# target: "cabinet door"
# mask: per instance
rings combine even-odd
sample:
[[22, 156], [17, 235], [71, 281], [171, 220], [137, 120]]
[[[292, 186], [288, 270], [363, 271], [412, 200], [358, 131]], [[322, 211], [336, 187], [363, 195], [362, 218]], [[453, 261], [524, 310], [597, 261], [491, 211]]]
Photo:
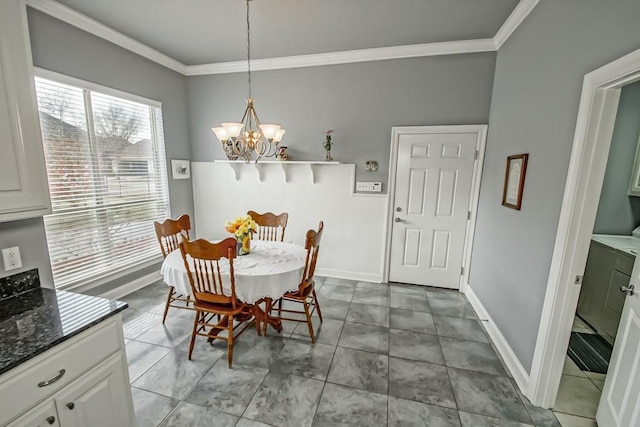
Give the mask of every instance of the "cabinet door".
[[34, 79], [25, 5], [22, 0], [1, 0], [0, 5], [0, 196], [0, 222], [38, 216], [51, 212], [41, 133], [36, 100]]
[[31, 410], [7, 426], [8, 427], [56, 427], [60, 426], [57, 415], [55, 405], [53, 401], [48, 401]]
[[135, 426], [130, 387], [127, 381], [126, 366], [123, 354], [121, 351], [109, 359], [94, 370], [80, 378], [58, 394], [55, 399], [56, 406], [60, 419], [60, 424], [64, 427], [110, 427], [114, 426], [125, 427]]

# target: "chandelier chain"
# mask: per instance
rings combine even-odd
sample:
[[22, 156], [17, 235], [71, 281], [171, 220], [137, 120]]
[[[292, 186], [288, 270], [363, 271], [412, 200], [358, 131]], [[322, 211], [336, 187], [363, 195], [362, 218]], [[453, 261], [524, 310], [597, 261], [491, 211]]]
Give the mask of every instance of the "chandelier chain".
[[250, 31], [250, 9], [249, 4], [250, 0], [246, 0], [246, 11], [247, 33], [247, 54], [248, 76], [248, 94], [249, 98], [252, 98], [251, 71], [251, 54]]

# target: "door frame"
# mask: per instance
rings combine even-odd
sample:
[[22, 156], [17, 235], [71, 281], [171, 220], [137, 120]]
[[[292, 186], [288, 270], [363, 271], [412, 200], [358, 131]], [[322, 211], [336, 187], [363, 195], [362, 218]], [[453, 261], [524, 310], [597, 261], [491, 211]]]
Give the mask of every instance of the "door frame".
[[620, 94], [621, 87], [640, 79], [640, 48], [585, 75], [583, 83], [571, 155], [545, 297], [530, 376], [528, 390], [523, 390], [535, 406], [552, 407], [556, 399], [581, 285], [579, 277], [583, 275], [607, 163]]
[[391, 239], [393, 223], [393, 209], [395, 202], [395, 191], [399, 137], [404, 134], [448, 134], [471, 133], [476, 134], [476, 149], [478, 155], [474, 165], [469, 210], [471, 214], [467, 221], [462, 263], [463, 273], [460, 277], [459, 292], [464, 293], [468, 284], [469, 274], [474, 236], [481, 180], [486, 146], [488, 125], [484, 124], [476, 125], [455, 125], [433, 126], [412, 126], [392, 127], [390, 157], [386, 219], [386, 229], [383, 278], [384, 282], [388, 282], [389, 278], [391, 247]]

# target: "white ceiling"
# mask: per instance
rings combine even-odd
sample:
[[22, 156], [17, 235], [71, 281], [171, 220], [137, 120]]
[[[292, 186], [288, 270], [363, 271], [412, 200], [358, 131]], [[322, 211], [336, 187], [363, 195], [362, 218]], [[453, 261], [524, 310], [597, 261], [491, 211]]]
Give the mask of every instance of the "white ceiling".
[[[253, 0], [251, 4], [252, 58], [264, 58], [323, 53], [359, 49], [490, 38], [494, 37], [519, 2], [518, 0]], [[241, 60], [246, 58], [246, 35], [245, 4], [244, 0], [58, 0], [58, 2], [79, 12], [186, 65], [196, 65]]]

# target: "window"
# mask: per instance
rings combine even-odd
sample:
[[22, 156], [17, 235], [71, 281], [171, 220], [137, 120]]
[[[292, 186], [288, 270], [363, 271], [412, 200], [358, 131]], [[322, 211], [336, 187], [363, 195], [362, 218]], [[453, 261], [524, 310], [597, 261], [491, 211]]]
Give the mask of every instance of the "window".
[[52, 78], [47, 73], [46, 78], [36, 76], [36, 89], [42, 129], [45, 155], [52, 205], [52, 214], [45, 216], [44, 220], [55, 285], [59, 288], [70, 288], [132, 269], [157, 259], [159, 254], [153, 222], [170, 216], [161, 109], [158, 103], [122, 93], [113, 96], [115, 91], [61, 76]]

